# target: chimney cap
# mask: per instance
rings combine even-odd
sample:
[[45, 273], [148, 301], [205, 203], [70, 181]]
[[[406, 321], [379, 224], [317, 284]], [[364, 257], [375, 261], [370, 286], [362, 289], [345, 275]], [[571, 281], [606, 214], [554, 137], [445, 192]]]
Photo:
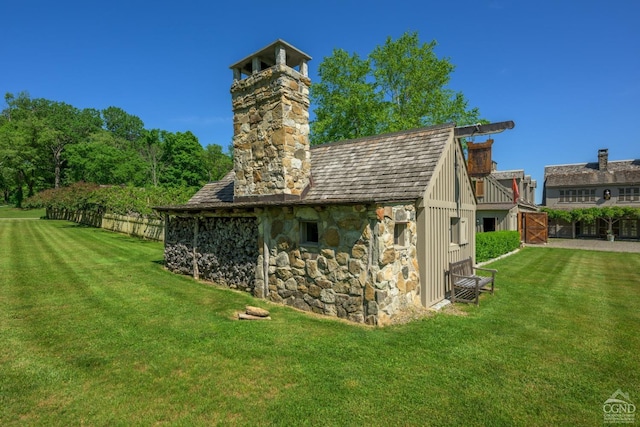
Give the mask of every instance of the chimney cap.
[[241, 60], [231, 65], [229, 69], [237, 70], [246, 75], [251, 75], [253, 71], [253, 63], [254, 59], [258, 59], [263, 64], [270, 67], [276, 64], [276, 48], [279, 46], [284, 48], [286, 52], [286, 57], [285, 64], [290, 67], [293, 68], [301, 65], [312, 59], [310, 56], [281, 39], [277, 39], [277, 40], [257, 51], [247, 56]]

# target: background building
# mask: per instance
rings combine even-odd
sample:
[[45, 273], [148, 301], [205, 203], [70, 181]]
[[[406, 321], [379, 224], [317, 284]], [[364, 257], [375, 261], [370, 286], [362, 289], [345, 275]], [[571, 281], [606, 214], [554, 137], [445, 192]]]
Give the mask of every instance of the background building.
[[[597, 162], [562, 165], [545, 166], [545, 180], [543, 194], [543, 205], [549, 208], [568, 211], [579, 208], [604, 207], [627, 207], [640, 208], [640, 159], [616, 161], [608, 161], [608, 149], [600, 149]], [[549, 236], [569, 238], [584, 237], [605, 237], [609, 225], [603, 219], [592, 223], [578, 221], [574, 223], [565, 221], [550, 221]], [[639, 228], [640, 224], [637, 216], [630, 216], [615, 221], [612, 228], [613, 234], [619, 238], [640, 239]]]

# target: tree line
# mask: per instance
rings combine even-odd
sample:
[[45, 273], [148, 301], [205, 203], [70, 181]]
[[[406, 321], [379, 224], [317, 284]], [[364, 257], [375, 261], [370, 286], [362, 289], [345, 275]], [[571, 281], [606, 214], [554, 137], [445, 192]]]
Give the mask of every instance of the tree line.
[[16, 95], [9, 93], [5, 95], [6, 106], [0, 113], [0, 189], [2, 193], [0, 201], [20, 206], [23, 199], [43, 190], [69, 185], [80, 181], [104, 185], [127, 185], [137, 187], [165, 187], [198, 188], [208, 181], [218, 180], [232, 169], [232, 158], [219, 145], [213, 144], [202, 147], [195, 135], [189, 131], [176, 133], [157, 129], [146, 129], [140, 118], [114, 106], [101, 110], [89, 108], [79, 109], [67, 103], [32, 97], [25, 92]]

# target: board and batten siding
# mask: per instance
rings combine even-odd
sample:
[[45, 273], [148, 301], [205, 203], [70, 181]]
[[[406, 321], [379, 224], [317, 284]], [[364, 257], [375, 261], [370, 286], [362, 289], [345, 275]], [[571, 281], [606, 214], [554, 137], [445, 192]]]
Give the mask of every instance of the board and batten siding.
[[490, 176], [486, 177], [487, 178], [476, 180], [482, 182], [483, 190], [483, 195], [478, 197], [478, 203], [508, 203], [513, 201], [513, 194], [511, 189], [504, 186]]
[[[426, 308], [446, 298], [449, 291], [448, 276], [448, 263], [471, 257], [475, 260], [475, 224], [476, 202], [468, 175], [466, 165], [460, 144], [451, 136], [444, 153], [437, 166], [432, 179], [418, 208], [418, 232], [422, 237], [418, 246], [422, 303]], [[460, 218], [467, 243], [458, 244], [451, 242], [451, 218]]]

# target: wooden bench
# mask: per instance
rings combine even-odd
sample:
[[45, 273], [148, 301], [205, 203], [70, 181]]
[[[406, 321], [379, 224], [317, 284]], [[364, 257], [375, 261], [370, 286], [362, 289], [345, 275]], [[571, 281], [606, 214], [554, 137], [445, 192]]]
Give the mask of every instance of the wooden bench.
[[[469, 258], [461, 261], [449, 263], [449, 276], [451, 287], [451, 302], [453, 303], [457, 301], [471, 303], [479, 304], [479, 294], [482, 292], [494, 292], [494, 288], [495, 276], [498, 270], [475, 267], [470, 256]], [[475, 271], [481, 271], [490, 272], [492, 276], [480, 276], [475, 274]]]

